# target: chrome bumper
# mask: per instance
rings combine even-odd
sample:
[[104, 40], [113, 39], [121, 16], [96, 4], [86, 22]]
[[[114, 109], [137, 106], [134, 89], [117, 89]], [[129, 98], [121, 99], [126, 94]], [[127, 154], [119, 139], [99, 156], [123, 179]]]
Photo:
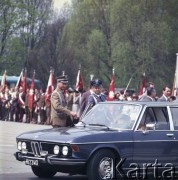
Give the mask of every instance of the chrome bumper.
[[54, 155], [49, 155], [45, 157], [35, 157], [35, 156], [33, 157], [25, 155], [20, 152], [16, 152], [14, 155], [18, 161], [25, 161], [26, 159], [37, 160], [41, 163], [44, 164], [53, 165], [72, 166], [84, 166], [86, 164], [86, 160], [84, 159], [80, 159], [64, 158], [59, 158]]

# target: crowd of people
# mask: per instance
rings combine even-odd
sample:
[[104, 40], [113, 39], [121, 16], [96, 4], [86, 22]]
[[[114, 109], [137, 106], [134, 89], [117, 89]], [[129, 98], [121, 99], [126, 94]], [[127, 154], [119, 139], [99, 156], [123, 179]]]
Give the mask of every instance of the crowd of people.
[[[34, 96], [33, 107], [31, 111], [28, 106], [28, 101], [29, 89], [27, 89], [27, 93], [25, 95], [22, 88], [14, 87], [9, 89], [7, 85], [5, 88], [0, 88], [0, 120], [9, 121], [29, 123], [38, 124], [42, 124], [51, 125], [54, 127], [61, 127], [68, 126], [72, 125], [74, 121], [82, 118], [93, 106], [99, 102], [107, 101], [108, 91], [102, 87], [102, 81], [99, 79], [97, 79], [90, 81], [90, 85], [87, 91], [83, 91], [83, 89], [76, 90], [71, 88], [72, 87], [67, 88], [68, 80], [66, 76], [61, 76], [57, 78], [57, 82], [56, 89], [52, 93], [50, 99], [46, 99], [45, 93], [44, 89], [35, 89]], [[114, 94], [114, 101], [171, 101], [177, 100], [175, 96], [171, 96], [171, 89], [167, 86], [163, 88], [162, 96], [158, 98], [156, 95], [156, 90], [153, 83], [148, 83], [144, 93], [140, 96], [134, 92], [132, 95], [127, 94], [126, 91], [122, 90]]]

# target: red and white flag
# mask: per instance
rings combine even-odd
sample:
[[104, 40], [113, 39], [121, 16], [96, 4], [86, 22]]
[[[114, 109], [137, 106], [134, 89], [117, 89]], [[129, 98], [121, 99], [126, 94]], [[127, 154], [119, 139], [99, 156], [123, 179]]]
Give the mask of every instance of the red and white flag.
[[47, 87], [45, 97], [46, 101], [50, 101], [51, 95], [54, 89], [54, 82], [55, 84], [54, 79], [54, 71], [51, 67], [49, 78]]
[[6, 79], [6, 69], [2, 77], [1, 83], [1, 87], [4, 91], [7, 83], [6, 80]]
[[32, 111], [33, 107], [34, 98], [35, 88], [35, 71], [33, 74], [31, 85], [29, 90], [28, 101], [29, 110]]
[[83, 91], [84, 89], [84, 84], [83, 79], [80, 68], [78, 71], [76, 83], [76, 88], [75, 86], [76, 91]]
[[23, 80], [23, 86], [22, 84], [23, 89], [23, 93], [26, 94], [27, 92], [27, 70], [25, 68]]
[[146, 92], [146, 82], [147, 84], [146, 79], [145, 73], [144, 71], [142, 78], [142, 82], [140, 87], [139, 96], [140, 96], [144, 95], [142, 94]]
[[20, 75], [16, 84], [16, 87], [21, 88], [19, 87], [23, 87], [23, 71], [21, 71]]
[[109, 101], [113, 101], [115, 96], [115, 91], [114, 78], [114, 68], [113, 70], [110, 84], [109, 89], [107, 100]]

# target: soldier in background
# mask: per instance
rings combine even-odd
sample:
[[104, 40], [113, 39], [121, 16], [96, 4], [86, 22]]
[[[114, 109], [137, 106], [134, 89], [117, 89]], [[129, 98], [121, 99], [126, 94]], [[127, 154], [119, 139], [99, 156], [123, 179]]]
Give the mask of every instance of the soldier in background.
[[38, 102], [40, 98], [40, 94], [38, 90], [39, 89], [35, 89], [34, 96], [33, 108], [32, 113], [32, 119], [31, 123], [33, 124], [37, 124], [38, 122], [38, 115], [39, 111], [38, 106]]
[[51, 102], [49, 98], [45, 98], [45, 104], [46, 116], [46, 120], [45, 124], [48, 125], [52, 124], [51, 123]]
[[19, 95], [18, 99], [19, 105], [19, 122], [23, 122], [23, 118], [25, 113], [25, 95], [23, 91], [23, 89], [21, 86], [19, 89]]
[[45, 96], [44, 89], [40, 89], [40, 95], [38, 103], [39, 113], [40, 119], [40, 123], [38, 124], [44, 124], [46, 120], [46, 116], [45, 105]]
[[132, 96], [132, 101], [138, 101], [138, 95], [135, 93], [133, 93]]
[[1, 117], [3, 121], [8, 120], [9, 116], [10, 104], [10, 96], [8, 87], [6, 87], [5, 90], [3, 90], [1, 91], [0, 96], [2, 104], [1, 108], [2, 112], [1, 110], [1, 116], [3, 117]]
[[67, 105], [68, 109], [72, 111], [73, 102], [74, 94], [74, 89], [73, 88], [69, 87], [66, 94], [67, 101]]
[[19, 119], [18, 114], [18, 105], [19, 107], [18, 98], [19, 94], [18, 89], [18, 87], [14, 87], [16, 88], [12, 88], [10, 94], [11, 94], [10, 107], [10, 121], [15, 121], [16, 123]]
[[5, 120], [9, 121], [7, 120], [9, 120], [10, 112], [10, 102], [11, 98], [10, 91], [8, 87], [9, 86], [6, 86], [5, 91], [7, 101], [6, 101], [5, 105], [6, 111], [6, 115]]
[[81, 100], [82, 92], [80, 90], [79, 88], [79, 91], [74, 90], [76, 91], [73, 93], [73, 100], [72, 111], [76, 112], [78, 117], [79, 117], [80, 113], [80, 108]]
[[30, 123], [30, 112], [28, 102], [29, 89], [27, 89], [25, 97], [25, 112], [26, 118], [25, 122], [28, 123]]

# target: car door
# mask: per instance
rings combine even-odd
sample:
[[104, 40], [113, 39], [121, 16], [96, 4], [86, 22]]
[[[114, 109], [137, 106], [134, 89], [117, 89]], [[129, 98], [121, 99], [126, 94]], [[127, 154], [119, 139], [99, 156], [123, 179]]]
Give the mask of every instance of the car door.
[[[146, 107], [142, 114], [141, 118], [140, 116], [140, 121], [136, 127], [136, 129], [133, 136], [134, 142], [134, 147], [133, 160], [134, 162], [139, 164], [139, 165], [143, 166], [144, 163], [149, 164], [149, 163], [153, 164], [156, 162], [161, 163], [163, 166], [167, 163], [176, 163], [177, 158], [175, 158], [176, 153], [177, 154], [175, 146], [177, 142], [173, 129], [173, 126], [169, 119], [171, 114], [169, 109], [165, 106], [166, 107]], [[148, 125], [150, 123], [150, 125], [155, 123], [155, 127], [149, 130], [149, 129], [140, 128], [140, 125], [143, 126], [145, 119], [146, 119]], [[146, 118], [149, 110], [150, 110], [151, 114], [151, 117], [147, 118]], [[148, 121], [149, 118], [151, 122], [149, 122]]]
[[175, 105], [171, 106], [170, 107], [171, 116], [172, 120], [174, 129], [172, 132], [174, 138], [175, 144], [174, 142], [174, 146], [170, 147], [172, 148], [173, 151], [174, 149], [174, 156], [175, 160], [174, 164], [178, 166], [178, 104], [177, 106]]

